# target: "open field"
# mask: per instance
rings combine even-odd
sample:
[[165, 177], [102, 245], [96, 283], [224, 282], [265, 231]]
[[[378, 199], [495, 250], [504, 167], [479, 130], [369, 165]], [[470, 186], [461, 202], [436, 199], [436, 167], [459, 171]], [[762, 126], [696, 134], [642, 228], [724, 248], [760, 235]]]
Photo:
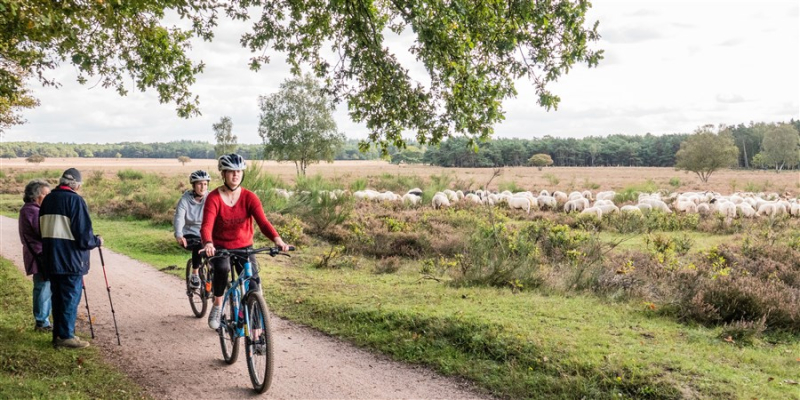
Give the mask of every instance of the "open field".
[[[567, 191], [576, 190], [617, 190], [651, 181], [660, 189], [679, 191], [710, 190], [725, 194], [737, 191], [751, 191], [788, 192], [793, 198], [800, 193], [800, 171], [784, 171], [780, 173], [761, 170], [722, 170], [713, 174], [708, 183], [702, 183], [696, 175], [671, 168], [635, 167], [549, 167], [540, 171], [534, 167], [508, 167], [502, 169], [502, 174], [491, 182], [488, 189], [497, 189], [499, 185], [512, 183], [527, 190], [537, 191], [542, 189]], [[429, 177], [435, 175], [450, 174], [458, 189], [478, 189], [488, 182], [494, 171], [490, 168], [446, 168], [424, 165], [394, 165], [384, 161], [337, 161], [331, 164], [323, 163], [309, 166], [307, 172], [309, 176], [319, 175], [326, 179], [337, 179], [346, 184], [356, 179], [377, 177], [383, 174]], [[118, 170], [133, 169], [148, 172], [158, 172], [168, 176], [178, 174], [188, 175], [196, 169], [207, 169], [215, 176], [216, 160], [194, 160], [184, 165], [173, 159], [120, 159], [98, 158], [51, 158], [40, 164], [27, 163], [23, 158], [0, 160], [0, 169], [7, 173], [11, 170], [35, 170], [50, 169], [61, 170], [76, 166], [86, 177], [94, 171], [102, 171], [107, 175], [114, 175]], [[296, 176], [295, 164], [262, 161], [262, 168], [269, 173], [278, 176], [288, 184], [292, 185]]]

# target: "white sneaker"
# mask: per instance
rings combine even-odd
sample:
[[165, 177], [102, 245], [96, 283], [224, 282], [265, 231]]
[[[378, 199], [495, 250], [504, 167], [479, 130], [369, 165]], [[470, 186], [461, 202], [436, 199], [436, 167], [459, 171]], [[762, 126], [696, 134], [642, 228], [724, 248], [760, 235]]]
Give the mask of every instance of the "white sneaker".
[[221, 307], [214, 305], [211, 309], [209, 313], [208, 320], [208, 325], [211, 329], [215, 330], [219, 328], [220, 324], [221, 311]]
[[199, 289], [201, 284], [200, 280], [199, 275], [195, 274], [190, 274], [189, 287], [192, 289]]

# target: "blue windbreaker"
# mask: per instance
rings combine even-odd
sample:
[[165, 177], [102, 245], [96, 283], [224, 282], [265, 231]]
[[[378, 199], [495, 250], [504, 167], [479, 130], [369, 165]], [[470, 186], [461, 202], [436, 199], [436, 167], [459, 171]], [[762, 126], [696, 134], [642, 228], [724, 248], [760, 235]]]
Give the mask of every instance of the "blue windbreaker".
[[43, 252], [50, 274], [59, 275], [84, 275], [88, 273], [90, 256], [89, 251], [99, 246], [101, 241], [94, 235], [87, 205], [81, 196], [66, 186], [59, 186], [46, 196], [40, 207], [39, 219], [42, 238]]

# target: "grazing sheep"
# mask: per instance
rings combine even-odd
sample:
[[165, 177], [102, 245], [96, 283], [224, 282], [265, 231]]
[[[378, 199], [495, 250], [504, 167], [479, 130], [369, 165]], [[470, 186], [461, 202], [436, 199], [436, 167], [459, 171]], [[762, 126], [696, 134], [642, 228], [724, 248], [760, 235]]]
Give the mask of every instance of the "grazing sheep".
[[559, 191], [554, 191], [552, 197], [556, 199], [557, 204], [562, 205], [568, 201], [569, 199], [566, 193]]
[[582, 192], [583, 197], [590, 201], [593, 201], [593, 196], [591, 192], [592, 191], [586, 190]]
[[612, 204], [605, 204], [607, 205], [602, 205], [598, 206], [596, 205], [592, 208], [598, 208], [601, 210], [603, 215], [618, 213], [619, 212], [619, 208]]
[[455, 191], [449, 189], [445, 189], [443, 192], [447, 197], [450, 202], [458, 202], [459, 199], [458, 196]]
[[450, 206], [450, 202], [448, 196], [442, 192], [438, 192], [433, 196], [432, 200], [432, 204], [434, 209], [438, 209], [448, 207]]
[[635, 206], [638, 208], [643, 212], [648, 212], [652, 210], [652, 205], [651, 205], [648, 203], [639, 203]]
[[421, 196], [410, 193], [407, 193], [402, 196], [402, 200], [404, 204], [408, 204], [416, 206], [416, 205], [420, 204], [422, 200]]
[[696, 206], [696, 209], [697, 213], [703, 216], [707, 216], [711, 214], [711, 208], [709, 204], [707, 203], [701, 203]]
[[550, 196], [550, 194], [548, 190], [546, 190], [544, 189], [540, 191], [539, 196]]
[[415, 195], [421, 197], [423, 193], [423, 191], [419, 188], [413, 188], [408, 191], [407, 194], [410, 194]]
[[581, 192], [573, 191], [568, 196], [568, 201], [571, 200], [577, 199], [584, 198], [583, 194]]
[[520, 209], [526, 211], [526, 213], [530, 213], [531, 204], [527, 197], [518, 197], [512, 196], [507, 199], [509, 208], [514, 209]]
[[579, 214], [584, 215], [584, 214], [588, 215], [592, 215], [595, 216], [599, 219], [602, 219], [603, 213], [602, 209], [599, 207], [588, 207], [590, 208], [586, 208]]
[[566, 213], [573, 212], [579, 212], [586, 208], [590, 207], [589, 200], [581, 196], [580, 198], [573, 199], [566, 202], [564, 206], [564, 210]]
[[480, 197], [476, 194], [472, 193], [467, 193], [469, 194], [466, 194], [464, 199], [467, 201], [479, 204], [482, 204], [482, 201]]
[[537, 198], [538, 204], [538, 206], [542, 209], [546, 209], [553, 210], [557, 209], [557, 202], [555, 198], [551, 196], [541, 195]]
[[738, 209], [738, 213], [744, 217], [748, 218], [752, 218], [756, 216], [756, 210], [747, 203], [745, 202], [741, 202], [737, 204], [735, 203], [734, 203], [737, 209]]
[[[692, 214], [697, 214], [697, 203], [694, 201], [695, 197], [691, 197], [683, 200], [678, 200], [675, 204], [675, 211], [687, 213]], [[701, 198], [697, 197], [695, 198], [698, 200]]]
[[596, 196], [595, 197], [596, 200], [613, 200], [616, 195], [616, 192], [612, 191], [601, 191], [603, 192], [598, 192]]

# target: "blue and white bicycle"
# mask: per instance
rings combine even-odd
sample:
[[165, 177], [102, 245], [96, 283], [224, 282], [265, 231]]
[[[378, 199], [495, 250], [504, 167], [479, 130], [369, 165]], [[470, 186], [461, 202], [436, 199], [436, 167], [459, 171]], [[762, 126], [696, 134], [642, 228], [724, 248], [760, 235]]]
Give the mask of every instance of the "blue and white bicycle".
[[244, 337], [247, 365], [252, 384], [256, 392], [263, 393], [269, 388], [272, 379], [274, 355], [268, 308], [260, 290], [251, 289], [251, 280], [254, 276], [248, 256], [264, 252], [273, 257], [279, 255], [290, 256], [278, 247], [262, 247], [264, 248], [232, 250], [220, 249], [210, 259], [222, 257], [236, 258], [243, 263], [242, 271], [238, 278], [235, 277], [235, 268], [231, 267], [231, 279], [223, 301], [220, 325], [218, 330], [223, 357], [227, 364], [232, 364], [237, 360], [240, 346], [240, 338]]

